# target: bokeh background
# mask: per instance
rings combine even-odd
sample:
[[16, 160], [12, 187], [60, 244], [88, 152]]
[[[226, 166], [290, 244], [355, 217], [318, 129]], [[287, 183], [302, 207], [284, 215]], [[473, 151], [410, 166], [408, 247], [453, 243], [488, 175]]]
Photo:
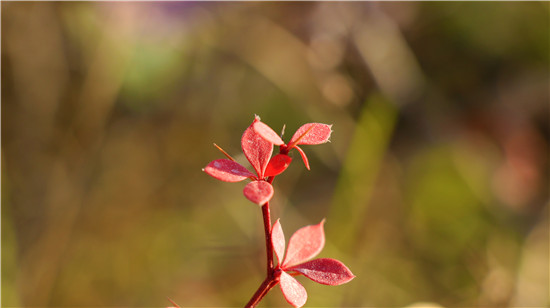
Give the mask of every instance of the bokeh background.
[[[327, 245], [320, 256], [341, 259], [357, 276], [349, 285], [326, 287], [299, 277], [309, 293], [308, 307], [394, 307], [426, 305], [452, 307], [541, 307], [549, 305], [548, 171], [549, 129], [549, 2], [352, 2], [264, 2], [139, 2], [2, 2], [1, 38], [2, 132], [2, 306], [167, 306], [169, 297], [181, 306], [222, 307], [244, 306], [264, 277], [265, 250], [260, 209], [242, 197], [243, 183], [223, 183], [200, 171], [210, 161], [224, 156], [211, 145], [214, 141], [247, 166], [240, 149], [240, 136], [256, 114], [277, 131], [286, 123], [287, 139], [303, 122], [333, 123], [332, 143], [305, 148], [313, 170], [306, 171], [295, 152], [295, 163], [275, 181], [272, 217], [281, 218], [287, 237], [300, 227], [326, 218]], [[277, 287], [260, 304], [264, 307], [288, 306]]]

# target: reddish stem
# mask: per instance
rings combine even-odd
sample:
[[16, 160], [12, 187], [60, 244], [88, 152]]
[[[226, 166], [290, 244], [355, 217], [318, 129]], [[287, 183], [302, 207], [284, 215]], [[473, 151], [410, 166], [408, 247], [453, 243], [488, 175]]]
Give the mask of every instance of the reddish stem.
[[[245, 308], [251, 307], [255, 307], [266, 294], [272, 288], [278, 283], [278, 279], [274, 276], [273, 249], [271, 238], [271, 222], [270, 213], [269, 202], [266, 202], [262, 207], [262, 212], [264, 228], [266, 246], [267, 262], [267, 273], [266, 278], [246, 305]], [[267, 182], [272, 183], [275, 177], [267, 177]]]
[[[273, 248], [271, 240], [271, 221], [270, 216], [269, 201], [262, 206], [262, 210], [264, 226], [266, 244], [267, 260], [267, 274], [266, 278], [263, 282], [246, 305], [245, 308], [252, 308], [256, 306], [267, 293], [270, 289], [274, 287], [278, 281], [275, 277], [274, 273], [273, 254]], [[270, 182], [272, 182], [273, 178], [269, 178]]]
[[[265, 239], [266, 243], [267, 265], [267, 277], [273, 274], [273, 270], [274, 266], [273, 261], [273, 248], [271, 240], [271, 222], [270, 213], [269, 202], [266, 202], [262, 207], [262, 212], [264, 227]], [[273, 183], [275, 176], [267, 177], [267, 182], [271, 184]]]
[[245, 306], [245, 308], [252, 308], [256, 307], [259, 302], [260, 302], [270, 289], [274, 287], [278, 282], [278, 280], [273, 276], [275, 275], [270, 274], [262, 283], [255, 293], [249, 301]]
[[271, 220], [270, 216], [269, 201], [262, 206], [262, 211], [264, 226], [265, 240], [266, 244], [267, 262], [267, 277], [270, 276], [273, 269], [273, 249], [271, 241]]

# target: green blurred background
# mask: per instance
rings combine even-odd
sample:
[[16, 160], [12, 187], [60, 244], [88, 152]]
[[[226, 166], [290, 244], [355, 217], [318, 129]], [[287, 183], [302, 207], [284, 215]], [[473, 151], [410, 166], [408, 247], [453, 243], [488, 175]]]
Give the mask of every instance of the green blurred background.
[[[549, 2], [394, 2], [390, 3], [278, 2], [159, 2], [155, 3], [75, 2], [2, 2], [1, 72], [2, 88], [2, 306], [166, 306], [168, 296], [181, 306], [244, 306], [264, 277], [265, 256], [260, 209], [242, 197], [243, 184], [221, 183], [200, 171], [211, 160], [224, 157], [211, 145], [214, 141], [248, 167], [240, 149], [240, 136], [256, 114], [277, 131], [286, 123], [287, 139], [304, 122], [334, 123], [331, 144], [303, 148], [309, 154], [312, 171], [305, 170], [296, 152], [295, 163], [276, 180], [272, 211], [274, 219], [280, 217], [288, 238], [297, 228], [326, 219], [327, 244], [320, 256], [341, 259], [357, 276], [349, 285], [326, 287], [301, 278], [310, 296], [306, 306], [390, 307], [430, 305], [452, 307], [541, 307], [549, 305], [548, 171], [549, 129]], [[277, 287], [260, 304], [264, 307], [288, 306]]]

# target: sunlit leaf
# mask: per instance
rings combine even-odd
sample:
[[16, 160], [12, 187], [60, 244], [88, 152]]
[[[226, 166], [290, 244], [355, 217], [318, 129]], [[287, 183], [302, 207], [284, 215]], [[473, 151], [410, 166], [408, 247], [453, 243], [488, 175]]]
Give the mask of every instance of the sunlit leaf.
[[338, 285], [346, 283], [353, 279], [355, 276], [343, 263], [337, 260], [328, 258], [319, 258], [298, 265], [291, 268], [285, 269], [288, 271], [296, 271], [316, 282], [327, 285]]
[[219, 159], [211, 162], [203, 169], [204, 172], [217, 179], [228, 182], [238, 182], [250, 177], [254, 177], [255, 175], [249, 171], [243, 166], [235, 162], [228, 159]]
[[263, 138], [257, 133], [255, 131], [253, 127], [254, 123], [257, 123], [260, 119], [256, 116], [253, 122], [245, 131], [241, 139], [241, 143], [242, 149], [246, 157], [253, 167], [257, 173], [259, 178], [264, 178], [264, 172], [271, 157], [273, 149], [273, 144]]
[[284, 256], [285, 248], [285, 241], [284, 234], [282, 228], [280, 224], [280, 220], [278, 219], [275, 223], [272, 228], [271, 235], [271, 240], [273, 248], [274, 251], [277, 258], [278, 264], [281, 264], [282, 261]]
[[295, 145], [300, 144], [313, 145], [320, 144], [328, 142], [332, 131], [331, 129], [332, 125], [330, 125], [319, 123], [308, 123], [301, 126], [295, 133], [291, 139], [288, 145]]
[[265, 171], [264, 175], [265, 177], [278, 175], [287, 169], [290, 164], [292, 160], [292, 158], [285, 154], [278, 154], [274, 156], [273, 156], [270, 161]]
[[324, 228], [323, 230], [324, 218], [319, 224], [306, 226], [296, 231], [292, 236], [289, 241], [287, 253], [282, 266], [284, 269], [306, 261], [318, 255], [323, 248], [325, 243]]
[[264, 123], [260, 121], [256, 121], [253, 125], [254, 130], [262, 137], [266, 140], [273, 144], [277, 145], [281, 145], [285, 143], [284, 142], [276, 132], [267, 125]]
[[246, 185], [243, 191], [245, 197], [249, 200], [256, 204], [261, 205], [265, 204], [272, 198], [274, 191], [272, 185], [265, 181], [252, 181]]
[[288, 303], [295, 307], [302, 307], [306, 303], [307, 299], [307, 293], [304, 287], [294, 278], [290, 275], [284, 272], [281, 272], [280, 281], [280, 287], [283, 294]]

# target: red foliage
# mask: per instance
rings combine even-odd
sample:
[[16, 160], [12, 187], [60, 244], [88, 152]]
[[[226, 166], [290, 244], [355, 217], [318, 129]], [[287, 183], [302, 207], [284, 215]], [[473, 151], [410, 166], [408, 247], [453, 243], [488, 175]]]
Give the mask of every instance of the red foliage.
[[291, 149], [296, 148], [299, 152], [307, 169], [310, 169], [309, 163], [306, 155], [302, 149], [297, 145], [315, 145], [328, 142], [332, 131], [331, 129], [332, 125], [330, 125], [319, 123], [308, 123], [301, 126], [294, 134], [288, 144], [285, 144], [283, 140], [266, 124], [258, 120], [253, 125], [255, 131], [263, 138], [267, 141], [275, 145], [279, 145], [281, 150], [281, 155], [286, 155]]
[[[202, 170], [218, 180], [229, 182], [239, 182], [248, 178], [253, 180], [244, 187], [243, 193], [246, 198], [254, 203], [262, 206], [267, 254], [267, 277], [245, 307], [255, 307], [267, 292], [278, 283], [286, 300], [295, 307], [302, 307], [307, 300], [307, 293], [305, 289], [293, 276], [302, 275], [316, 282], [327, 285], [338, 285], [349, 282], [355, 277], [349, 269], [340, 261], [327, 258], [312, 259], [320, 253], [325, 243], [324, 226], [324, 220], [317, 224], [304, 227], [295, 232], [289, 240], [287, 252], [285, 256], [285, 237], [278, 219], [271, 228], [269, 202], [273, 195], [274, 190], [271, 184], [275, 176], [279, 175], [287, 169], [292, 160], [288, 155], [289, 151], [294, 148], [299, 152], [307, 169], [311, 168], [306, 155], [298, 145], [314, 145], [328, 142], [331, 134], [331, 125], [316, 123], [308, 123], [301, 126], [294, 134], [287, 145], [268, 125], [261, 122], [257, 115], [252, 123], [244, 132], [241, 139], [241, 147], [247, 159], [255, 171], [255, 175], [245, 167], [236, 162], [222, 149], [217, 147], [229, 159], [218, 159], [211, 162]], [[274, 144], [279, 146], [279, 153], [271, 158]], [[275, 267], [273, 260], [273, 251], [278, 261]]]
[[[271, 184], [265, 180], [265, 171], [270, 160], [273, 149], [273, 145], [255, 132], [252, 126], [260, 120], [257, 115], [253, 122], [245, 131], [241, 139], [241, 147], [246, 157], [256, 172], [256, 176], [245, 168], [245, 167], [236, 162], [229, 159], [219, 159], [211, 162], [202, 170], [216, 179], [228, 182], [238, 182], [249, 178], [254, 181], [246, 185], [243, 191], [245, 197], [254, 203], [262, 205], [269, 201], [273, 195], [273, 188]], [[275, 167], [281, 170], [280, 164]], [[273, 173], [273, 168], [271, 168], [269, 173]], [[285, 170], [283, 168], [279, 173]]]
[[284, 234], [278, 219], [274, 225], [271, 232], [271, 240], [278, 261], [278, 265], [275, 269], [280, 271], [280, 286], [286, 300], [295, 307], [301, 307], [307, 301], [307, 294], [305, 290], [297, 280], [290, 275], [296, 273], [301, 274], [316, 282], [327, 285], [338, 285], [346, 283], [350, 281], [355, 277], [351, 271], [341, 262], [337, 260], [328, 258], [321, 258], [308, 261], [312, 258], [318, 255], [324, 246], [325, 241], [324, 230], [323, 231], [324, 220], [318, 224], [304, 227], [295, 232], [290, 239], [286, 255], [283, 259], [285, 243]]

